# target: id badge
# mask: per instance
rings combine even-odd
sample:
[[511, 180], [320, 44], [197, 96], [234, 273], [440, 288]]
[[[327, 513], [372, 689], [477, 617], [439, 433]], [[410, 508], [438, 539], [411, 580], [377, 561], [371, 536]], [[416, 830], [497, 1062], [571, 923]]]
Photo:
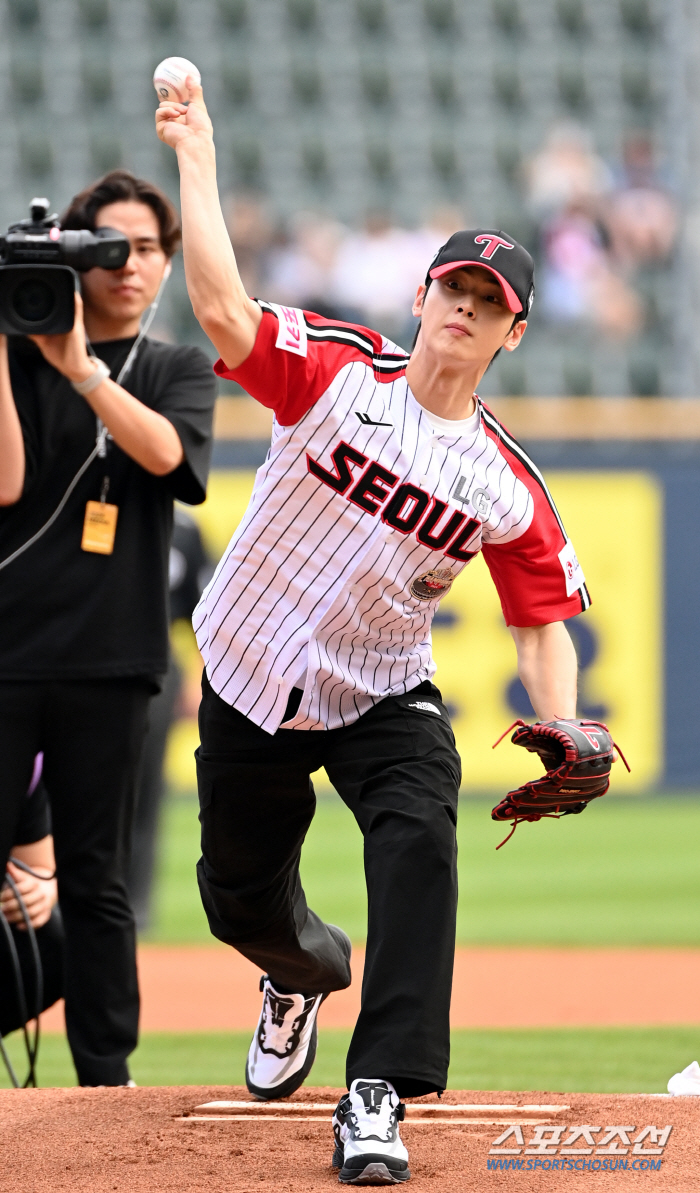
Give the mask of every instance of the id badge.
[[84, 551], [108, 555], [113, 552], [118, 513], [118, 506], [101, 501], [87, 501], [81, 546]]

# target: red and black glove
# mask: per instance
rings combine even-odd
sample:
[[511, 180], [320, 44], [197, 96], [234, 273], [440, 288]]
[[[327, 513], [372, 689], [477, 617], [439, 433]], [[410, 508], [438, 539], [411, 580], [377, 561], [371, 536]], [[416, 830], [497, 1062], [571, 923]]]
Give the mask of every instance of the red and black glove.
[[[591, 720], [561, 719], [528, 725], [520, 719], [513, 723], [518, 726], [510, 741], [540, 756], [546, 772], [541, 778], [529, 781], [507, 795], [492, 811], [492, 820], [512, 822], [512, 831], [497, 848], [507, 841], [521, 821], [535, 822], [544, 817], [555, 817], [582, 812], [591, 800], [604, 795], [609, 787], [611, 768], [616, 748], [628, 770], [629, 766], [604, 724]], [[494, 745], [499, 744], [510, 730], [511, 726]]]

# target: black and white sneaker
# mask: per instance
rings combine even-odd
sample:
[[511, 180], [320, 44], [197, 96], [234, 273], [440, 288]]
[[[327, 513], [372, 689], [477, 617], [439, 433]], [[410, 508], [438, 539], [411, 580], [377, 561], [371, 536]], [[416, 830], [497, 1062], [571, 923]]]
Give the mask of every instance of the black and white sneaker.
[[282, 994], [276, 991], [268, 976], [262, 976], [260, 988], [264, 995], [261, 1015], [249, 1049], [245, 1073], [247, 1089], [260, 1099], [269, 1100], [287, 1097], [299, 1087], [308, 1075], [315, 1059], [317, 1044], [317, 1012], [326, 995]]
[[386, 1185], [409, 1180], [408, 1153], [399, 1136], [399, 1123], [405, 1118], [405, 1108], [389, 1081], [356, 1079], [351, 1085], [349, 1092], [340, 1101], [333, 1115], [333, 1126], [335, 1141], [333, 1167], [340, 1169], [339, 1182], [358, 1185]]

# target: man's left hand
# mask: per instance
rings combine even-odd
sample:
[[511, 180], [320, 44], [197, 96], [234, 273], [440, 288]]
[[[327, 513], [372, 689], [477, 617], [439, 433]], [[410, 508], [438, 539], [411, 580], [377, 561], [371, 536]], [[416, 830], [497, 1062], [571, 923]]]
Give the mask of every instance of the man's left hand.
[[71, 382], [82, 382], [92, 375], [95, 367], [87, 351], [83, 312], [83, 297], [76, 291], [75, 298], [75, 316], [73, 329], [68, 333], [61, 335], [35, 335], [29, 337], [39, 348], [47, 362]]

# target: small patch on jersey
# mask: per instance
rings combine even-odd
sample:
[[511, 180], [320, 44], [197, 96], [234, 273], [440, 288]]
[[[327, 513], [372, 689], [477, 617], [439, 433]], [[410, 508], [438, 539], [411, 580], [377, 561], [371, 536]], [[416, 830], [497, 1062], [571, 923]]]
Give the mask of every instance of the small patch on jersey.
[[440, 598], [449, 591], [456, 577], [451, 568], [435, 569], [424, 572], [414, 579], [410, 586], [411, 595], [420, 600], [428, 601]]
[[373, 420], [366, 412], [355, 411], [356, 414], [359, 420], [363, 425], [372, 426], [392, 427], [392, 423], [377, 421]]
[[567, 598], [571, 596], [585, 585], [585, 578], [571, 541], [567, 539], [565, 546], [558, 555], [565, 577]]
[[423, 701], [417, 701], [408, 704], [408, 708], [414, 708], [423, 711], [431, 712], [439, 716], [442, 716], [440, 710], [430, 703]]
[[303, 312], [301, 309], [283, 306], [273, 303], [268, 303], [278, 316], [278, 332], [275, 347], [287, 351], [302, 357], [306, 357], [308, 349], [307, 330]]

